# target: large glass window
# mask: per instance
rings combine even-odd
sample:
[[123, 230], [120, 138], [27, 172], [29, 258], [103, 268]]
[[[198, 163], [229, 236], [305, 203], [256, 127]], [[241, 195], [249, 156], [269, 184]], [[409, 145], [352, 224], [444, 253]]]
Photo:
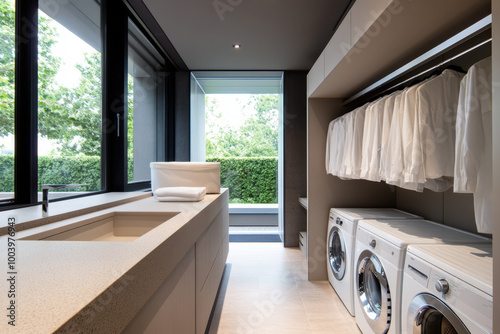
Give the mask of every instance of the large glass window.
[[128, 74], [127, 139], [128, 181], [133, 182], [150, 180], [150, 162], [164, 160], [164, 153], [158, 145], [162, 140], [164, 125], [161, 118], [165, 109], [165, 86], [164, 59], [133, 22], [129, 19], [128, 50]]
[[[101, 119], [101, 61], [100, 6], [93, 0], [81, 0], [72, 2], [56, 2], [57, 6], [46, 4], [40, 0], [39, 19], [38, 52], [38, 179], [39, 192], [43, 184], [84, 184], [82, 188], [69, 190], [79, 192], [101, 191]], [[75, 194], [65, 193], [51, 196], [56, 197]]]
[[206, 160], [221, 162], [221, 172], [223, 187], [230, 188], [230, 203], [253, 204], [263, 204], [278, 203], [277, 181], [278, 171], [278, 136], [279, 94], [206, 94]]
[[[98, 0], [41, 0], [37, 1], [11, 0], [0, 0], [0, 210], [8, 209], [15, 205], [29, 205], [41, 202], [43, 185], [81, 184], [77, 189], [51, 189], [50, 199], [100, 192], [146, 189], [150, 178], [150, 161], [164, 161], [168, 145], [166, 138], [167, 69], [174, 68], [163, 50], [129, 11], [123, 2], [102, 2]], [[107, 24], [108, 29], [101, 29], [101, 13]], [[124, 169], [114, 173], [119, 167], [127, 167], [128, 175], [123, 175]], [[126, 131], [118, 131], [116, 126], [124, 126]], [[122, 83], [125, 75], [128, 86]], [[125, 124], [121, 123], [124, 112]]]
[[15, 0], [1, 0], [0, 3], [0, 203], [4, 201], [12, 200], [14, 196], [14, 87], [15, 43]]
[[258, 209], [265, 207], [273, 208], [282, 201], [282, 175], [280, 167], [282, 159], [282, 104], [282, 72], [266, 71], [192, 71], [191, 84], [191, 161], [221, 162], [221, 186], [229, 189], [229, 203], [243, 207]]

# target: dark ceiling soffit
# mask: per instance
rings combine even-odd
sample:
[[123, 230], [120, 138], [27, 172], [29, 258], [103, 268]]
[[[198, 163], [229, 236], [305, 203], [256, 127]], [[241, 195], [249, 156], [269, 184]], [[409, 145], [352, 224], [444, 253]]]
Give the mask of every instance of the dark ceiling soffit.
[[181, 57], [160, 26], [151, 13], [142, 0], [125, 0], [125, 2], [139, 18], [145, 26], [145, 28], [150, 32], [160, 45], [166, 53], [166, 54], [173, 66], [182, 71], [189, 71], [189, 69]]

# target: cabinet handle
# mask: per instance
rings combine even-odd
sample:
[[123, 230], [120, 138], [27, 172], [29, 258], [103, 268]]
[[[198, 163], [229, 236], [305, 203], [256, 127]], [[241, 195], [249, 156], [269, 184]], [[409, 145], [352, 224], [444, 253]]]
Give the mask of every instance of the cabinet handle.
[[120, 114], [118, 113], [116, 113], [116, 121], [117, 133], [117, 137], [120, 137]]

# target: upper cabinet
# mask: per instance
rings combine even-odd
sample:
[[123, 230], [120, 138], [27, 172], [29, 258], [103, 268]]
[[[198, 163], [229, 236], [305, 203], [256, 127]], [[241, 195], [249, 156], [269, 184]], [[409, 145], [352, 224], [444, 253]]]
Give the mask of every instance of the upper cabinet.
[[333, 70], [351, 48], [352, 44], [351, 41], [353, 40], [351, 26], [351, 12], [349, 12], [344, 19], [336, 31], [336, 32], [330, 41], [325, 48], [324, 53], [325, 74], [333, 71]]
[[307, 82], [308, 96], [310, 96], [318, 87], [323, 81], [325, 76], [325, 51], [323, 51], [313, 66], [308, 74], [307, 78]]
[[357, 0], [308, 74], [308, 98], [346, 98], [353, 95], [365, 87], [412, 60], [418, 56], [491, 13], [491, 2], [487, 0], [418, 0]]
[[392, 0], [357, 0], [353, 5], [350, 11], [350, 28], [351, 38], [352, 44], [356, 44], [365, 34], [375, 22], [379, 17], [388, 7], [391, 4]]

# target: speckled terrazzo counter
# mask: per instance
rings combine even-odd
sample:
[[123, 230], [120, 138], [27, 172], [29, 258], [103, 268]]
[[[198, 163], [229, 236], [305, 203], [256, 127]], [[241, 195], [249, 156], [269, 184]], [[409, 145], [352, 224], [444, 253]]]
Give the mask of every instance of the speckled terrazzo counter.
[[140, 199], [147, 198], [152, 196], [151, 192], [128, 192], [114, 193], [112, 192], [54, 202], [49, 204], [49, 210], [47, 214], [42, 214], [41, 205], [30, 206], [18, 209], [4, 211], [0, 212], [0, 236], [7, 234], [8, 217], [16, 217], [16, 230], [20, 231], [48, 224], [70, 218], [124, 204]]
[[[200, 202], [157, 202], [151, 196], [122, 205], [22, 231], [16, 234], [16, 327], [8, 325], [7, 310], [0, 324], [0, 333], [50, 333], [54, 332], [77, 333], [115, 333], [121, 331], [168, 276], [224, 206], [227, 207], [228, 193], [225, 189], [220, 195], [209, 194]], [[59, 226], [113, 211], [148, 211], [152, 212], [173, 211], [181, 213], [135, 240], [130, 242], [84, 241], [40, 241], [18, 240], [21, 238]], [[9, 302], [7, 295], [10, 283], [5, 279], [0, 279], [1, 308], [6, 310]], [[0, 267], [7, 267], [7, 235], [0, 237]], [[7, 275], [7, 268], [1, 274]]]

